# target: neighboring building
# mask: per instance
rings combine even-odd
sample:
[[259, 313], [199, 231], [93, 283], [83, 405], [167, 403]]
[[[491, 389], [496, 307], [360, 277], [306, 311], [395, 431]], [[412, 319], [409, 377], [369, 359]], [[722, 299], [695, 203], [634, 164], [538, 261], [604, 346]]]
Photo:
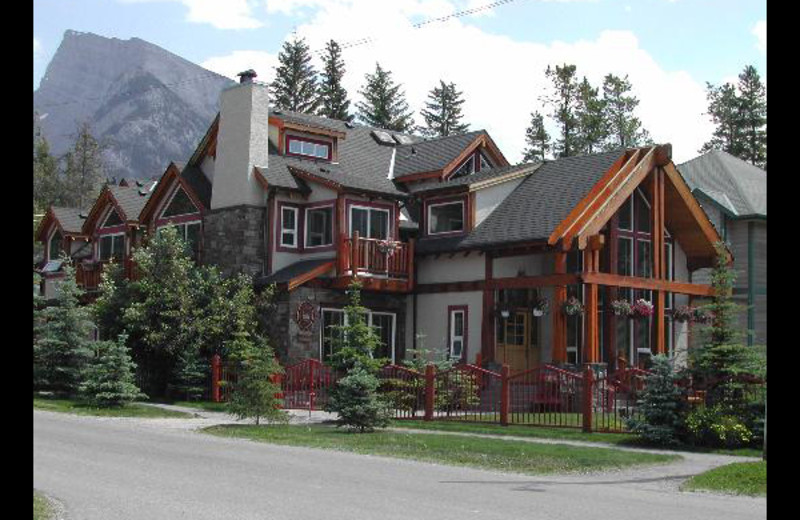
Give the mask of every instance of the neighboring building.
[[53, 299], [59, 281], [63, 278], [63, 264], [62, 257], [66, 255], [77, 260], [88, 257], [91, 253], [91, 244], [87, 235], [83, 234], [82, 229], [87, 210], [51, 206], [40, 221], [36, 236], [36, 240], [43, 243], [43, 259], [33, 267], [41, 276], [40, 293], [45, 299]]
[[[653, 352], [684, 356], [688, 345], [688, 323], [673, 323], [668, 310], [711, 292], [709, 285], [690, 283], [691, 272], [711, 266], [715, 258], [714, 243], [721, 239], [672, 162], [670, 145], [644, 147], [532, 164], [511, 165], [485, 130], [435, 139], [384, 131], [357, 124], [269, 108], [267, 87], [244, 75], [243, 82], [222, 91], [219, 115], [185, 166], [171, 164], [152, 193], [133, 188], [106, 187], [82, 229], [102, 252], [109, 248], [107, 236], [124, 235], [124, 242], [110, 241], [111, 255], [126, 258], [146, 227], [149, 233], [164, 225], [180, 225], [202, 263], [216, 264], [225, 273], [246, 272], [254, 276], [256, 287], [276, 284], [277, 306], [268, 319], [279, 355], [285, 362], [310, 357], [326, 360], [331, 354], [334, 326], [344, 324], [348, 285], [356, 278], [362, 283], [368, 322], [377, 329], [382, 345], [379, 355], [400, 361], [410, 349], [433, 349], [458, 361], [493, 365], [504, 363], [519, 371], [539, 363], [631, 365], [644, 363]], [[612, 315], [610, 301], [621, 298], [650, 300], [656, 308], [653, 317], [634, 321]], [[570, 296], [581, 300], [585, 313], [567, 317], [561, 308]], [[550, 312], [542, 316], [538, 309], [543, 300], [549, 301]], [[106, 222], [114, 209], [119, 213], [119, 222]]]
[[[767, 202], [766, 171], [723, 151], [713, 150], [678, 166], [695, 196], [727, 244], [733, 256], [737, 277], [734, 288], [734, 298], [742, 305], [741, 324], [747, 335], [748, 344], [767, 345]], [[710, 270], [705, 269], [694, 272], [692, 280], [701, 283], [710, 283]]]

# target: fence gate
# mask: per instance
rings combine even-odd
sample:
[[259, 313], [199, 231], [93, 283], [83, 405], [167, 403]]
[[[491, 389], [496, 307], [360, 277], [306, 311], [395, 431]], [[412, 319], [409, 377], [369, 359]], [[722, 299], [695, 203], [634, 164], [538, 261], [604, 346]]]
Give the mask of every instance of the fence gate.
[[510, 404], [509, 423], [539, 426], [581, 428], [584, 420], [584, 377], [580, 374], [561, 369], [550, 365], [541, 365], [532, 369], [521, 372], [509, 377]]
[[474, 422], [496, 422], [500, 421], [502, 389], [501, 374], [472, 365], [458, 365], [443, 371], [437, 371], [434, 376], [432, 369], [433, 389], [432, 418], [442, 420], [452, 420]]
[[333, 370], [328, 366], [317, 360], [309, 358], [290, 366], [286, 367], [284, 373], [280, 379], [281, 383], [281, 392], [285, 409], [319, 410], [324, 408], [327, 404], [331, 387], [335, 381]]
[[637, 405], [640, 395], [646, 384], [645, 379], [652, 372], [634, 367], [620, 370], [612, 374], [607, 374], [594, 380], [592, 395], [593, 431], [616, 432], [623, 432], [628, 431], [626, 420], [633, 418], [639, 418], [641, 414]]
[[381, 382], [379, 390], [385, 399], [389, 402], [394, 418], [399, 419], [422, 419], [425, 412], [425, 403], [426, 381], [424, 374], [412, 369], [394, 364], [383, 366], [378, 375]]

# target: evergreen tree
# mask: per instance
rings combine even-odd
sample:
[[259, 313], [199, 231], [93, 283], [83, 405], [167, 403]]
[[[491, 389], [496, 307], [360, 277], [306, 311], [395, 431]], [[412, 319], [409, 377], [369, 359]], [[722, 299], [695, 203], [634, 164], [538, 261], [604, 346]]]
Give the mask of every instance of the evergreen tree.
[[41, 322], [34, 347], [34, 373], [37, 378], [34, 382], [34, 386], [41, 389], [50, 390], [60, 394], [72, 394], [76, 392], [81, 379], [81, 374], [90, 353], [88, 346], [89, 338], [92, 328], [88, 310], [85, 306], [80, 305], [80, 298], [83, 292], [76, 283], [74, 270], [68, 262], [64, 267], [64, 277], [58, 287], [55, 302], [40, 312]]
[[140, 398], [146, 397], [135, 384], [135, 364], [132, 360], [126, 343], [128, 338], [124, 335], [120, 335], [116, 341], [100, 341], [94, 343], [96, 354], [87, 368], [84, 380], [80, 386], [81, 392], [90, 403], [100, 407], [119, 407]]
[[247, 331], [237, 331], [227, 347], [233, 360], [237, 362], [237, 380], [232, 386], [231, 398], [228, 404], [228, 410], [240, 419], [253, 418], [258, 426], [262, 417], [272, 422], [288, 422], [288, 414], [280, 408], [281, 402], [277, 396], [282, 390], [274, 378], [283, 371], [274, 355], [273, 350], [264, 339], [251, 336]]
[[48, 142], [40, 132], [34, 132], [33, 178], [34, 213], [44, 213], [50, 205], [60, 205], [64, 204], [63, 195], [63, 184], [60, 174], [57, 159], [51, 154]]
[[427, 136], [440, 137], [462, 134], [468, 131], [469, 125], [463, 122], [462, 106], [465, 101], [462, 96], [463, 92], [457, 90], [456, 85], [452, 82], [448, 84], [440, 79], [440, 84], [429, 92], [426, 107], [421, 112], [426, 126], [420, 128], [420, 132]]
[[640, 101], [631, 92], [632, 87], [627, 75], [622, 78], [609, 73], [603, 80], [603, 99], [606, 119], [609, 131], [608, 138], [605, 148], [609, 150], [641, 146], [651, 141], [649, 134], [642, 126], [640, 119], [633, 114]]
[[413, 126], [413, 120], [412, 113], [409, 109], [401, 84], [395, 84], [391, 76], [391, 72], [383, 69], [377, 62], [374, 74], [367, 73], [365, 77], [366, 83], [360, 93], [365, 100], [355, 104], [358, 111], [358, 118], [367, 125], [392, 131], [405, 132], [410, 131]]
[[550, 137], [544, 126], [544, 119], [541, 113], [537, 111], [531, 114], [531, 121], [530, 125], [526, 130], [526, 147], [523, 153], [523, 162], [540, 161], [544, 161], [547, 154], [550, 150]]
[[350, 104], [346, 90], [342, 84], [342, 80], [346, 69], [341, 53], [341, 48], [335, 40], [330, 40], [326, 45], [325, 52], [322, 57], [323, 65], [319, 87], [319, 109], [318, 114], [332, 119], [343, 120], [350, 120], [349, 108]]
[[766, 170], [766, 90], [756, 69], [751, 65], [747, 65], [739, 76], [738, 90], [739, 94], [741, 134], [741, 158], [761, 168]]
[[73, 148], [66, 154], [65, 161], [64, 184], [64, 203], [70, 207], [83, 208], [89, 205], [97, 195], [105, 177], [103, 160], [102, 156], [103, 148], [99, 142], [92, 136], [88, 122], [79, 125]]
[[651, 443], [661, 445], [676, 445], [684, 434], [684, 423], [687, 411], [686, 401], [683, 389], [676, 384], [678, 379], [668, 358], [662, 355], [653, 356], [651, 369], [652, 375], [647, 376], [644, 389], [638, 402], [638, 408], [641, 418], [628, 420], [631, 431]]
[[578, 147], [582, 153], [591, 154], [597, 152], [605, 141], [609, 132], [606, 116], [605, 101], [599, 95], [599, 89], [592, 87], [585, 76], [578, 85], [578, 102], [576, 111], [578, 140]]
[[713, 149], [722, 150], [736, 156], [741, 156], [743, 152], [740, 102], [734, 85], [727, 83], [717, 86], [707, 83], [708, 114], [716, 127], [710, 140], [699, 150], [701, 154]]
[[190, 401], [198, 400], [203, 397], [208, 386], [208, 376], [210, 368], [210, 362], [201, 356], [195, 345], [191, 346], [178, 354], [173, 379], [172, 394], [179, 396], [183, 399]]
[[276, 108], [311, 114], [315, 112], [319, 103], [316, 74], [309, 48], [304, 38], [295, 37], [290, 41], [285, 41], [278, 56], [279, 64], [275, 70], [276, 75], [271, 87], [271, 93]]
[[567, 157], [575, 155], [580, 152], [578, 111], [579, 101], [578, 83], [576, 77], [576, 66], [566, 64], [553, 68], [547, 67], [545, 74], [552, 84], [552, 90], [540, 99], [552, 110], [551, 115], [558, 125], [561, 134], [554, 147], [555, 153], [558, 157]]

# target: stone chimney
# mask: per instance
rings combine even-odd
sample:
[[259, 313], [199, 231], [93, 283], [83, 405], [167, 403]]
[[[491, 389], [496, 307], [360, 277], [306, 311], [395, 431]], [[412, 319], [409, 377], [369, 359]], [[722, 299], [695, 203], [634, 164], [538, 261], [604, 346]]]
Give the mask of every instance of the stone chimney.
[[256, 73], [251, 69], [238, 74], [241, 82], [222, 91], [220, 98], [220, 119], [217, 140], [217, 153], [211, 203], [212, 210], [241, 205], [263, 206], [265, 198], [262, 190], [253, 175], [253, 166], [268, 167], [268, 87], [264, 84], [253, 82]]

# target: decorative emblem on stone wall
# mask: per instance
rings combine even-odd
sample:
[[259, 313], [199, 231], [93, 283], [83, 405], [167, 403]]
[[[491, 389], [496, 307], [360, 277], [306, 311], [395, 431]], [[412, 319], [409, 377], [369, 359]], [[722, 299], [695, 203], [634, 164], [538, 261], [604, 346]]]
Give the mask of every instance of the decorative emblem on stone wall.
[[298, 326], [301, 331], [311, 331], [316, 320], [316, 307], [311, 301], [305, 301], [297, 305], [295, 316], [295, 320]]

